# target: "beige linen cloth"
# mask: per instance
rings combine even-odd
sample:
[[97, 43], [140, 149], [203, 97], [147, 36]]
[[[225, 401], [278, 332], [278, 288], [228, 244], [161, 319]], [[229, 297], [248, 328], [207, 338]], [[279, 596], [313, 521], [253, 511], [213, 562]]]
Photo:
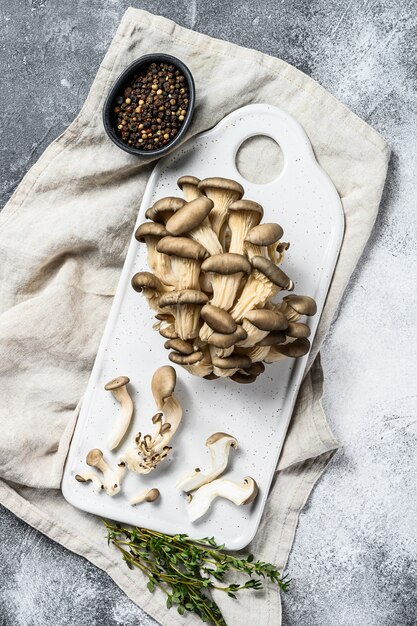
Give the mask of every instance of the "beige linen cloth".
[[[112, 144], [102, 128], [101, 113], [104, 98], [117, 75], [134, 59], [151, 51], [162, 51], [181, 57], [195, 75], [198, 103], [189, 136], [210, 127], [235, 108], [254, 102], [271, 103], [291, 113], [306, 129], [321, 166], [328, 172], [342, 198], [346, 222], [345, 239], [310, 358], [311, 367], [303, 382], [259, 532], [249, 548], [256, 556], [284, 568], [293, 540], [299, 513], [337, 446], [321, 409], [322, 373], [317, 353], [375, 221], [390, 154], [385, 141], [313, 80], [280, 60], [187, 30], [166, 19], [130, 8], [125, 14], [96, 77], [81, 113], [66, 131], [52, 143], [23, 180], [0, 216], [0, 261], [1, 283], [0, 337], [1, 346], [0, 379], [0, 502], [29, 524], [107, 572], [129, 597], [162, 624], [184, 624], [174, 608], [167, 612], [163, 593], [149, 594], [140, 572], [128, 570], [116, 551], [107, 547], [101, 521], [68, 505], [60, 493], [61, 476], [77, 413], [78, 404], [86, 385], [119, 276], [145, 185], [154, 165], [124, 153]], [[275, 587], [265, 592], [251, 592], [237, 601], [217, 597], [228, 625], [247, 624], [279, 625], [281, 621], [280, 597]], [[198, 624], [200, 619], [188, 614], [187, 623]]]

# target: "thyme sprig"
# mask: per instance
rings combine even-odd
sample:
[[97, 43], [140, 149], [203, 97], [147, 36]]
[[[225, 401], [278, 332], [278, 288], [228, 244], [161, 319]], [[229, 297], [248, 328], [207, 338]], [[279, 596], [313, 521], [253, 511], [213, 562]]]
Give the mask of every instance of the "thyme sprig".
[[[207, 593], [212, 589], [222, 591], [235, 600], [237, 592], [247, 589], [263, 589], [263, 582], [268, 579], [286, 593], [290, 582], [287, 576], [282, 576], [273, 564], [261, 561], [255, 561], [252, 555], [242, 558], [226, 553], [223, 546], [217, 545], [214, 538], [204, 538], [197, 541], [190, 539], [185, 533], [172, 536], [142, 528], [129, 528], [103, 521], [107, 530], [108, 544], [112, 544], [121, 552], [123, 559], [131, 569], [137, 568], [148, 577], [147, 587], [151, 593], [158, 587], [166, 596], [166, 607], [170, 608], [175, 605], [179, 614], [183, 615], [187, 611], [197, 614], [203, 622], [210, 623], [220, 626], [227, 626], [218, 606]], [[236, 572], [246, 575], [249, 579], [242, 583], [221, 584], [227, 572]]]

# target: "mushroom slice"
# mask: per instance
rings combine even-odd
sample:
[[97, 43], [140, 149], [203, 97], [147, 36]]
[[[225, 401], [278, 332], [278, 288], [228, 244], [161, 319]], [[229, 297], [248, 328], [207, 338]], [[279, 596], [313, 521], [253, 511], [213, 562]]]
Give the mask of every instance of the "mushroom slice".
[[242, 341], [237, 344], [240, 347], [251, 347], [258, 343], [272, 331], [281, 330], [285, 330], [288, 325], [287, 319], [283, 313], [267, 309], [255, 309], [246, 313], [242, 323], [242, 327], [247, 332], [247, 337]]
[[162, 410], [165, 401], [172, 396], [176, 385], [176, 371], [172, 366], [166, 365], [158, 368], [152, 376], [151, 387], [152, 394], [158, 410]]
[[85, 483], [91, 481], [93, 486], [94, 493], [99, 494], [104, 488], [104, 487], [99, 477], [93, 472], [85, 472], [82, 474], [75, 474], [75, 478], [78, 482]]
[[119, 492], [121, 480], [125, 472], [125, 462], [120, 462], [115, 470], [111, 469], [104, 458], [103, 453], [100, 449], [96, 448], [89, 451], [86, 458], [86, 462], [90, 467], [94, 467], [100, 471], [103, 475], [102, 485], [108, 496], [113, 496]]
[[210, 214], [210, 220], [214, 231], [218, 237], [226, 220], [227, 212], [230, 205], [243, 197], [244, 191], [243, 187], [235, 181], [225, 178], [216, 177], [212, 178], [207, 178], [201, 181], [198, 186], [201, 191], [214, 202], [214, 206]]
[[133, 413], [133, 402], [126, 387], [130, 380], [127, 376], [119, 376], [106, 383], [105, 388], [106, 391], [111, 391], [113, 396], [120, 403], [120, 411], [118, 420], [115, 423], [107, 441], [107, 449], [112, 450], [118, 446], [125, 435], [130, 424]]
[[218, 238], [211, 226], [208, 216], [213, 207], [213, 202], [205, 196], [201, 196], [186, 204], [171, 217], [166, 226], [168, 232], [172, 235], [178, 236], [186, 234], [194, 240], [201, 244], [211, 255], [220, 254], [224, 251]]
[[181, 177], [177, 180], [177, 184], [183, 193], [187, 203], [197, 198], [202, 196], [202, 192], [199, 190], [198, 185], [200, 183], [200, 179], [193, 176], [186, 175]]
[[285, 333], [288, 337], [295, 338], [309, 337], [311, 333], [311, 329], [307, 324], [298, 322], [290, 322], [287, 329]]
[[133, 289], [139, 293], [143, 292], [150, 308], [154, 310], [159, 310], [159, 301], [163, 293], [172, 291], [173, 287], [164, 285], [154, 274], [147, 272], [138, 272], [132, 277], [131, 282]]
[[163, 224], [152, 222], [145, 222], [138, 227], [135, 233], [135, 237], [138, 242], [146, 244], [148, 255], [148, 264], [152, 271], [156, 274], [158, 278], [166, 283], [172, 283], [171, 263], [168, 256], [157, 251], [157, 244], [160, 239], [167, 236], [169, 234]]
[[155, 202], [153, 206], [146, 211], [145, 216], [146, 218], [154, 221], [160, 223], [165, 224], [175, 211], [179, 209], [185, 204], [185, 200], [181, 198], [177, 197], [166, 197]]
[[160, 308], [169, 307], [175, 311], [175, 329], [179, 337], [184, 340], [193, 339], [198, 336], [200, 323], [200, 312], [201, 306], [207, 303], [208, 299], [207, 295], [198, 290], [184, 290], [180, 291], [173, 291], [162, 295], [159, 302]]
[[315, 300], [308, 296], [302, 296], [294, 294], [291, 294], [284, 297], [279, 309], [285, 314], [289, 322], [297, 322], [303, 315], [310, 316], [316, 315], [317, 307]]
[[156, 247], [157, 251], [165, 254], [171, 257], [171, 261], [172, 273], [175, 278], [175, 282], [177, 290], [192, 289], [200, 289], [200, 283], [199, 279], [201, 262], [207, 255], [206, 249], [197, 242], [185, 237], [178, 237], [168, 236], [159, 240]]
[[245, 250], [244, 243], [250, 230], [259, 224], [263, 216], [263, 209], [261, 205], [251, 200], [242, 199], [233, 203], [229, 206], [228, 217], [228, 223], [231, 233], [230, 245], [228, 251], [231, 253], [244, 254]]
[[147, 489], [143, 490], [134, 496], [129, 500], [129, 504], [133, 506], [145, 502], [153, 502], [157, 500], [160, 496], [160, 492], [156, 487], [151, 489]]
[[221, 308], [211, 305], [213, 304], [207, 303], [201, 310], [201, 318], [206, 322], [213, 332], [228, 334], [234, 333], [236, 331], [237, 325], [234, 319], [228, 312]]
[[218, 497], [224, 498], [229, 500], [238, 506], [249, 504], [254, 501], [258, 493], [258, 487], [256, 481], [250, 477], [245, 477], [243, 482], [239, 483], [229, 480], [223, 478], [219, 478], [199, 488], [194, 494], [189, 496], [189, 503], [187, 509], [190, 521], [194, 522], [203, 516], [209, 509], [213, 501]]
[[185, 476], [176, 484], [177, 488], [183, 491], [188, 492], [195, 490], [205, 484], [210, 482], [222, 474], [227, 467], [229, 454], [231, 448], [237, 449], [238, 443], [235, 437], [222, 432], [219, 432], [212, 435], [207, 439], [205, 444], [208, 449], [210, 454], [211, 466], [208, 471], [203, 472], [198, 468]]
[[293, 283], [285, 273], [268, 259], [261, 256], [256, 256], [251, 259], [253, 271], [249, 277], [237, 302], [230, 312], [236, 321], [241, 321], [250, 310], [263, 307], [266, 301], [283, 289], [291, 291], [293, 288]]
[[271, 248], [275, 250], [277, 244], [283, 235], [283, 229], [279, 224], [273, 223], [265, 223], [254, 226], [248, 233], [245, 240], [245, 251], [250, 260], [255, 256], [263, 256], [267, 257]]
[[243, 276], [250, 273], [252, 268], [247, 259], [242, 255], [230, 253], [225, 253], [217, 255], [211, 256], [204, 260], [201, 266], [201, 270], [205, 272], [213, 287], [213, 296], [210, 303], [214, 306], [228, 311], [233, 305]]
[[299, 338], [291, 342], [285, 344], [272, 346], [269, 350], [269, 352], [263, 360], [267, 363], [275, 362], [283, 359], [287, 357], [294, 358], [298, 358], [303, 356], [309, 352], [311, 346], [310, 341], [306, 338]]

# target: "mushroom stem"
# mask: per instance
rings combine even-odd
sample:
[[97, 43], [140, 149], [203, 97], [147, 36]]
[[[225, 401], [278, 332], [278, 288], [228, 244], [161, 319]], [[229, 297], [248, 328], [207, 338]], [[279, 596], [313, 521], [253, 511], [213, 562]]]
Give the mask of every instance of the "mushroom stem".
[[91, 481], [93, 486], [94, 493], [99, 494], [104, 488], [102, 482], [98, 476], [93, 472], [85, 472], [82, 474], [78, 474], [74, 477], [77, 481], [83, 483]]
[[243, 482], [239, 483], [221, 478], [215, 480], [199, 488], [190, 499], [187, 509], [190, 521], [194, 522], [203, 516], [209, 509], [213, 501], [219, 497], [229, 500], [238, 506], [244, 505], [253, 502], [258, 493], [258, 486], [254, 479], [246, 476]]
[[104, 489], [109, 496], [113, 496], [119, 492], [121, 480], [125, 472], [125, 465], [122, 461], [115, 470], [111, 469], [105, 460], [102, 451], [96, 448], [89, 451], [86, 458], [86, 461], [88, 465], [97, 469], [103, 474], [102, 484]]
[[133, 403], [126, 386], [130, 381], [127, 376], [120, 376], [108, 382], [105, 386], [105, 390], [110, 391], [115, 399], [120, 403], [120, 410], [118, 420], [114, 424], [107, 441], [107, 446], [109, 450], [113, 450], [118, 446], [125, 435], [130, 424], [133, 413]]
[[129, 504], [133, 506], [145, 502], [154, 502], [159, 498], [160, 494], [159, 490], [156, 487], [151, 489], [147, 489], [143, 490], [131, 498], [129, 500]]

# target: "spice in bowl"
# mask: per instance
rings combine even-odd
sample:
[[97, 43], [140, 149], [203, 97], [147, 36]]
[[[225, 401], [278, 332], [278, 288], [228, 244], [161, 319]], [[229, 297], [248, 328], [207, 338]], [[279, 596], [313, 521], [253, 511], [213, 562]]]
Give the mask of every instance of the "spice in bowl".
[[116, 130], [122, 141], [132, 147], [144, 150], [153, 150], [163, 147], [175, 138], [186, 117], [189, 103], [189, 91], [186, 79], [179, 69], [170, 63], [151, 63], [146, 71], [134, 75], [130, 83], [125, 86], [123, 93], [116, 97], [114, 110]]

